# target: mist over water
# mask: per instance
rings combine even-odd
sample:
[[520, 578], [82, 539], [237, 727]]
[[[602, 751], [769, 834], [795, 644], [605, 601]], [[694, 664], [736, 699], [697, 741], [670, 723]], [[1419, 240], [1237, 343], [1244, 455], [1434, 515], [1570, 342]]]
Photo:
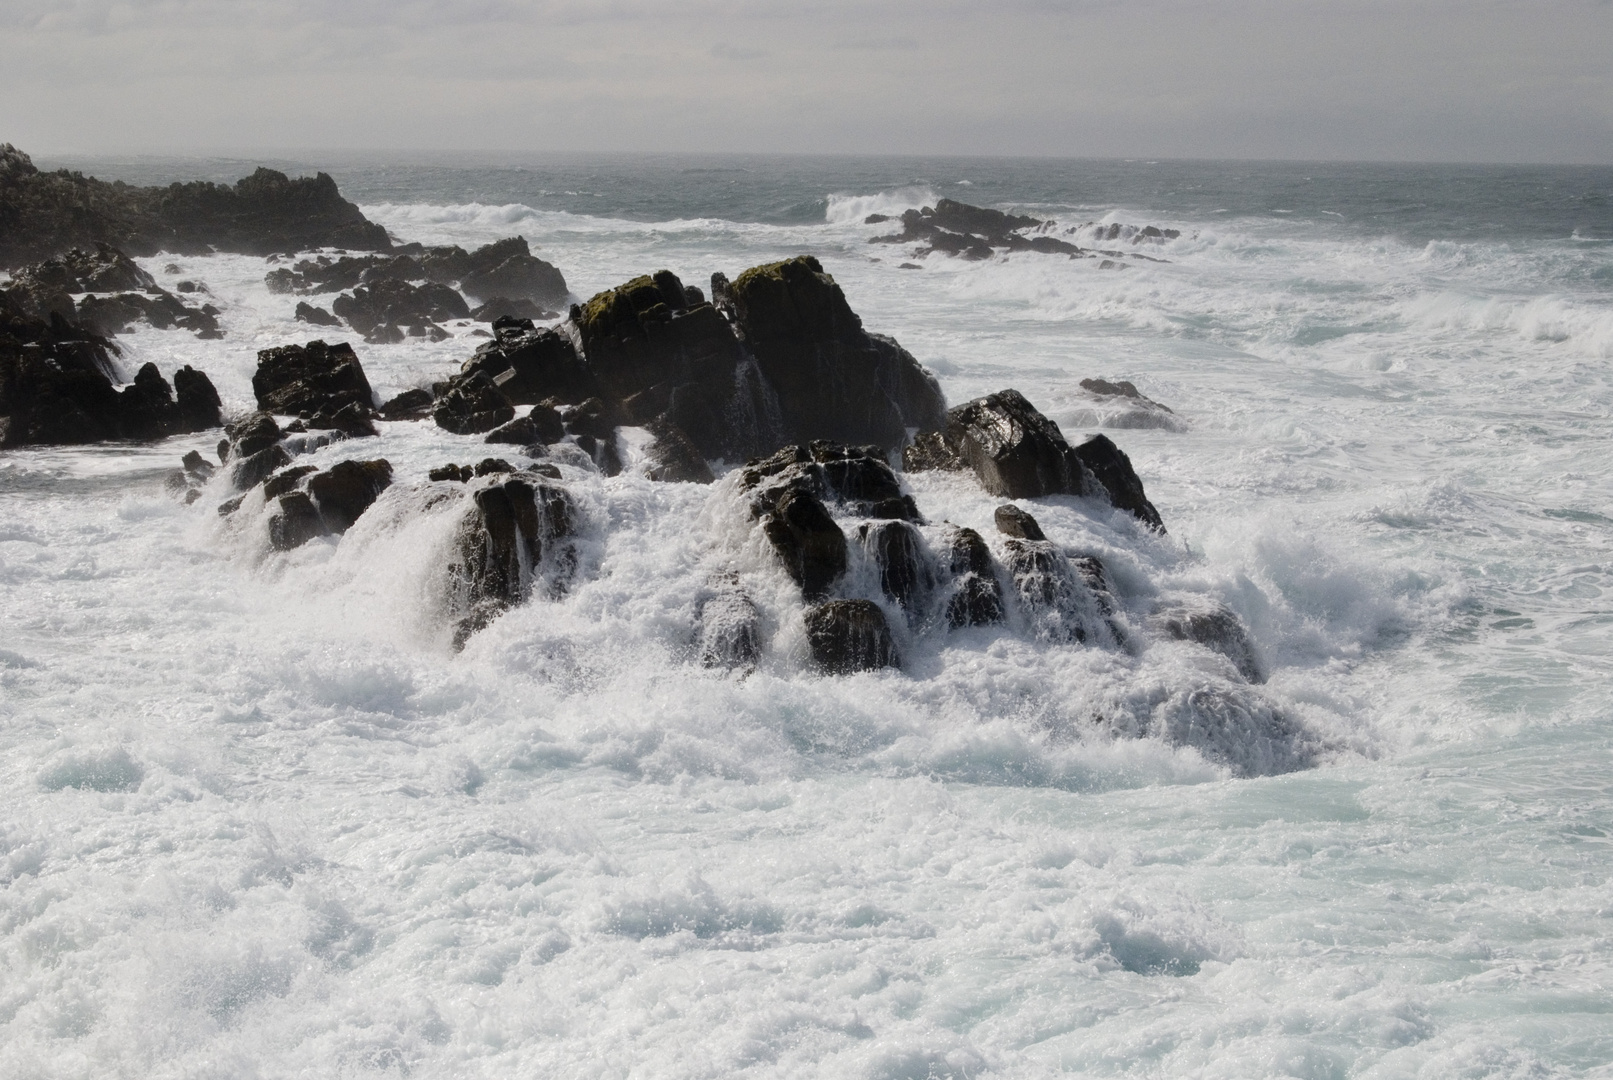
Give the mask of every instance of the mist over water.
[[[1101, 428], [1129, 454], [1170, 531], [1164, 538], [1075, 498], [1030, 506], [1053, 540], [1104, 557], [1137, 649], [1104, 651], [986, 630], [904, 638], [904, 671], [827, 680], [805, 669], [793, 588], [754, 539], [729, 479], [710, 487], [579, 476], [585, 574], [566, 597], [516, 607], [454, 654], [437, 581], [454, 519], [417, 492], [428, 468], [486, 452], [430, 425], [383, 424], [380, 438], [330, 446], [310, 460], [387, 456], [400, 479], [349, 533], [276, 554], [258, 527], [167, 496], [162, 472], [217, 439], [6, 452], [0, 469], [0, 1074], [8, 1076], [1260, 1076], [1609, 1076], [1613, 842], [1613, 608], [1613, 173], [1603, 169], [852, 159], [591, 158], [462, 162], [315, 161], [399, 239], [470, 246], [522, 233], [582, 297], [664, 266], [692, 283], [800, 252], [818, 256], [870, 330], [892, 335], [938, 375], [950, 403], [1012, 385], [1077, 438]], [[227, 336], [217, 343], [145, 328], [120, 339], [126, 376], [144, 362], [206, 369], [230, 408], [248, 408], [257, 349], [318, 336], [264, 288], [261, 258], [145, 259], [160, 282], [206, 281]], [[867, 241], [892, 229], [862, 221], [943, 197], [1053, 217], [1079, 244], [1145, 254], [1122, 270], [1031, 252], [971, 263]], [[714, 675], [690, 661], [689, 631], [699, 588], [724, 570], [741, 573], [763, 611], [770, 652], [750, 677]], [[1141, 632], [1157, 603], [1182, 596], [1227, 604], [1248, 624], [1269, 681], [1243, 687], [1219, 655]], [[381, 398], [457, 368], [480, 338], [355, 347]], [[994, 500], [962, 476], [907, 476], [925, 516], [990, 532]], [[1136, 427], [1079, 382], [1123, 378], [1173, 410], [1172, 427]], [[1249, 753], [1223, 702], [1291, 725], [1282, 768]], [[197, 177], [215, 165], [147, 160], [67, 164], [140, 183]], [[1147, 247], [1092, 239], [1109, 222], [1179, 229], [1180, 238]]]

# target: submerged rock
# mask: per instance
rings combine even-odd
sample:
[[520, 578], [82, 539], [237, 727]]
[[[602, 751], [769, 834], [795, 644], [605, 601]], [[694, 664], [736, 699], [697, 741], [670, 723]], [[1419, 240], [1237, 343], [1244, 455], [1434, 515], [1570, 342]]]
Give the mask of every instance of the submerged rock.
[[820, 500], [808, 491], [785, 487], [762, 518], [762, 529], [790, 576], [802, 589], [803, 595], [810, 601], [825, 596], [832, 585], [846, 570], [848, 563], [845, 535]]
[[1181, 604], [1167, 607], [1156, 612], [1149, 622], [1170, 638], [1195, 642], [1223, 655], [1232, 662], [1242, 676], [1251, 683], [1264, 683], [1266, 676], [1253, 642], [1243, 624], [1234, 612], [1218, 603], [1194, 607]]
[[316, 506], [306, 491], [292, 490], [278, 497], [276, 507], [269, 518], [268, 531], [271, 544], [276, 550], [285, 551], [292, 550], [327, 532]]
[[917, 529], [907, 521], [892, 520], [863, 524], [858, 531], [858, 538], [878, 569], [882, 592], [912, 617], [917, 616], [934, 585], [931, 563]]
[[810, 609], [805, 618], [808, 641], [813, 661], [820, 670], [830, 675], [845, 675], [867, 670], [899, 666], [899, 659], [885, 615], [878, 605], [866, 599], [833, 600]]
[[306, 489], [317, 505], [322, 521], [330, 531], [340, 533], [350, 528], [392, 481], [392, 467], [385, 458], [365, 461], [350, 460], [337, 463], [327, 470], [310, 475], [306, 483]]
[[862, 516], [922, 521], [912, 496], [902, 492], [899, 481], [877, 446], [852, 447], [819, 441], [806, 446], [788, 446], [769, 457], [748, 462], [741, 476], [742, 489], [759, 491], [757, 506], [762, 508], [784, 488], [806, 491], [822, 501], [833, 501]]
[[494, 323], [494, 339], [480, 346], [473, 357], [462, 366], [462, 376], [479, 372], [486, 375], [513, 404], [537, 404], [547, 401], [576, 404], [603, 394], [598, 378], [583, 362], [570, 338], [557, 330], [534, 328], [528, 320], [500, 319]]
[[700, 663], [706, 667], [751, 668], [759, 661], [762, 652], [760, 614], [754, 603], [734, 584], [726, 584], [701, 603], [699, 610], [698, 654]]

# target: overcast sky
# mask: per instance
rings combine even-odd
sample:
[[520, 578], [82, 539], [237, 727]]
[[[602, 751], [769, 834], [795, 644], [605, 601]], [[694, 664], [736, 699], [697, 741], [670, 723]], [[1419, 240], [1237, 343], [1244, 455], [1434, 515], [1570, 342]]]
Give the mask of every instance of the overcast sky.
[[996, 0], [990, 3], [902, 0], [533, 0], [0, 0], [0, 137], [34, 153], [227, 152], [297, 149], [665, 150], [1571, 162], [1613, 163], [1613, 0]]

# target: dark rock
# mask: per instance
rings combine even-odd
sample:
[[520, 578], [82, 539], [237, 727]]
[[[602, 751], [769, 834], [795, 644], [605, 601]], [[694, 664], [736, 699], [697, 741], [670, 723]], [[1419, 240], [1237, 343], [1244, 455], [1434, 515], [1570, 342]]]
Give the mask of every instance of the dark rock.
[[463, 276], [461, 287], [467, 295], [484, 301], [495, 296], [528, 300], [548, 308], [564, 306], [569, 295], [563, 275], [556, 267], [532, 255], [525, 240], [519, 236], [481, 249], [475, 254], [480, 263]]
[[514, 408], [488, 377], [479, 371], [456, 379], [449, 390], [438, 399], [433, 410], [433, 419], [440, 427], [457, 434], [477, 434], [487, 432], [514, 419]]
[[215, 466], [205, 460], [199, 452], [193, 450], [186, 453], [182, 459], [182, 466], [185, 472], [198, 479], [204, 481], [211, 477], [215, 471]]
[[859, 527], [859, 539], [878, 568], [882, 591], [911, 615], [918, 614], [935, 583], [931, 566], [917, 529], [905, 521], [891, 520], [865, 524]]
[[1196, 608], [1178, 606], [1158, 612], [1151, 621], [1168, 636], [1177, 640], [1194, 641], [1230, 659], [1243, 677], [1252, 683], [1263, 683], [1267, 678], [1247, 630], [1234, 612], [1220, 604]]
[[1117, 644], [1105, 613], [1067, 558], [1051, 542], [1009, 538], [1004, 545], [1006, 567], [1014, 582], [1020, 604], [1037, 637], [1056, 642], [1090, 643], [1109, 646]]
[[776, 551], [792, 579], [802, 588], [804, 596], [809, 600], [820, 599], [847, 569], [847, 552], [845, 536], [821, 502], [809, 492], [786, 488], [762, 519], [763, 532]]
[[595, 374], [582, 362], [569, 336], [554, 329], [535, 329], [528, 324], [512, 320], [495, 324], [495, 338], [478, 348], [474, 356], [463, 365], [462, 374], [480, 372], [491, 378], [512, 404], [535, 404], [554, 399], [571, 405], [602, 394], [603, 390]]
[[194, 331], [199, 338], [214, 339], [223, 337], [217, 321], [218, 310], [209, 303], [198, 309], [185, 306], [178, 298], [154, 287], [143, 293], [125, 293], [112, 296], [86, 297], [79, 306], [79, 315], [84, 322], [103, 334], [125, 333], [135, 322], [144, 321], [156, 329], [184, 329]]
[[338, 327], [342, 326], [342, 320], [324, 309], [304, 302], [298, 302], [295, 311], [295, 319], [317, 326]]
[[239, 455], [232, 451], [230, 471], [231, 483], [239, 490], [249, 489], [291, 462], [291, 454], [283, 447], [277, 443], [250, 455]]
[[665, 482], [689, 482], [705, 484], [712, 483], [715, 478], [710, 467], [688, 435], [675, 425], [661, 418], [654, 418], [646, 426], [655, 439], [646, 452], [652, 463], [648, 473], [650, 479]]
[[161, 376], [155, 364], [148, 362], [139, 369], [132, 384], [120, 392], [121, 431], [125, 436], [140, 439], [151, 439], [163, 437], [178, 428], [178, 412], [170, 385]]
[[467, 482], [474, 477], [474, 472], [470, 467], [452, 464], [430, 469], [427, 478], [432, 481], [449, 481], [462, 483]]
[[507, 460], [496, 458], [486, 458], [472, 468], [472, 474], [475, 478], [488, 475], [512, 473], [518, 471]]
[[269, 537], [271, 544], [276, 550], [287, 551], [294, 549], [316, 537], [326, 533], [318, 510], [306, 492], [295, 490], [279, 496], [277, 507], [268, 521]]
[[1113, 505], [1128, 511], [1158, 532], [1165, 532], [1162, 520], [1157, 510], [1147, 498], [1142, 484], [1131, 464], [1129, 457], [1104, 435], [1099, 434], [1077, 447], [1074, 453], [1105, 488]]
[[0, 148], [0, 157], [24, 163], [0, 173], [0, 267], [13, 267], [57, 254], [65, 249], [106, 243], [141, 257], [165, 250], [188, 255], [217, 251], [256, 255], [329, 246], [363, 250], [385, 250], [391, 245], [382, 226], [368, 222], [356, 206], [342, 198], [328, 174], [294, 180], [264, 167], [232, 186], [195, 182], [148, 188], [110, 183], [65, 170], [48, 173], [37, 171], [23, 154], [8, 145]]
[[8, 289], [36, 299], [64, 293], [108, 293], [156, 289], [156, 280], [120, 250], [105, 243], [96, 243], [88, 248], [73, 248], [54, 258], [48, 258], [14, 273]]
[[478, 321], [492, 323], [505, 318], [521, 319], [529, 321], [556, 319], [559, 313], [546, 309], [532, 300], [523, 298], [515, 299], [500, 296], [496, 296], [469, 310], [469, 318]]
[[831, 601], [809, 610], [806, 615], [807, 635], [814, 663], [827, 674], [844, 675], [867, 670], [899, 666], [899, 661], [884, 612], [873, 602], [861, 599]]
[[953, 592], [947, 604], [946, 615], [949, 627], [956, 628], [999, 624], [1005, 621], [1005, 610], [1000, 583], [997, 578], [990, 551], [980, 534], [969, 528], [957, 528], [951, 532], [949, 539], [948, 563], [953, 579]]
[[380, 406], [379, 411], [384, 419], [396, 421], [424, 419], [430, 415], [434, 400], [430, 391], [418, 387], [401, 393]]
[[868, 225], [885, 223], [893, 219], [887, 214], [873, 213], [865, 217], [864, 224]]
[[698, 654], [700, 663], [707, 667], [753, 668], [762, 653], [760, 615], [754, 603], [735, 585], [727, 585], [701, 603], [698, 614], [699, 624]]
[[307, 483], [307, 491], [314, 500], [327, 529], [334, 532], [345, 532], [392, 482], [392, 468], [386, 459], [363, 461], [350, 460], [337, 463], [330, 468], [311, 477]]
[[227, 454], [221, 454], [221, 461], [226, 461], [233, 457], [238, 459], [250, 456], [278, 443], [282, 436], [282, 431], [272, 415], [264, 411], [255, 411], [227, 425], [225, 431], [229, 449]]
[[961, 471], [969, 468], [968, 464], [947, 444], [944, 432], [940, 431], [919, 432], [914, 439], [903, 451], [903, 467], [905, 471], [912, 472], [931, 470]]
[[565, 541], [574, 531], [577, 516], [569, 495], [563, 488], [515, 476], [474, 491], [474, 506], [461, 526], [457, 543], [458, 557], [450, 572], [457, 598], [464, 611], [454, 633], [457, 648], [504, 609], [525, 599], [539, 583], [552, 595], [561, 592], [575, 567], [575, 553]]
[[266, 502], [274, 500], [285, 494], [300, 488], [304, 479], [318, 471], [317, 467], [309, 465], [285, 467], [263, 481], [263, 495]]
[[866, 333], [838, 286], [814, 257], [803, 256], [750, 269], [724, 288], [720, 303], [730, 312], [748, 349], [776, 396], [778, 413], [784, 430], [797, 441], [822, 440], [852, 444], [874, 444], [889, 452], [906, 444], [908, 428], [932, 429], [941, 426], [945, 403], [936, 380], [892, 339]]
[[365, 344], [380, 345], [399, 344], [406, 338], [403, 330], [393, 323], [381, 323], [364, 335]]
[[186, 365], [174, 373], [173, 384], [177, 400], [178, 430], [184, 432], [197, 432], [220, 426], [222, 422], [221, 411], [221, 400], [215, 388], [205, 373]]
[[562, 474], [557, 466], [544, 462], [537, 462], [526, 466], [524, 471], [543, 477], [556, 480], [562, 479]]
[[1035, 498], [1053, 494], [1090, 495], [1097, 486], [1055, 424], [1040, 413], [1016, 390], [1005, 390], [951, 409], [944, 434], [945, 446], [973, 468], [983, 487], [992, 494], [1009, 498]]
[[332, 314], [344, 320], [356, 331], [368, 337], [399, 324], [433, 323], [453, 319], [469, 319], [470, 311], [463, 297], [449, 286], [432, 282], [417, 285], [393, 278], [386, 278], [337, 297], [332, 304]]
[[523, 445], [556, 443], [564, 437], [565, 431], [559, 412], [551, 407], [543, 405], [534, 405], [527, 416], [517, 418], [489, 432], [484, 441], [491, 443], [506, 443]]
[[567, 408], [559, 414], [563, 419], [563, 427], [566, 432], [575, 436], [591, 436], [597, 439], [614, 439], [616, 423], [606, 403], [601, 398], [590, 398], [575, 406]]
[[784, 489], [801, 490], [820, 500], [832, 500], [863, 516], [921, 521], [912, 497], [901, 492], [900, 484], [877, 446], [847, 447], [820, 441], [807, 446], [786, 447], [768, 458], [748, 462], [741, 478], [744, 490], [760, 489], [752, 507], [759, 516]]
[[321, 339], [303, 345], [292, 345], [262, 350], [258, 354], [258, 368], [251, 381], [260, 410], [283, 414], [294, 414], [322, 412], [333, 413], [350, 403], [358, 404], [366, 412], [373, 408], [373, 393], [356, 355], [349, 344], [328, 345]]
[[219, 516], [224, 517], [231, 515], [238, 510], [245, 498], [245, 494], [232, 497], [232, 498], [220, 504], [217, 509]]
[[1034, 517], [1020, 507], [1010, 504], [1003, 504], [994, 510], [994, 519], [999, 532], [1011, 537], [1034, 541], [1044, 541], [1046, 538]]
[[371, 411], [357, 402], [350, 401], [334, 409], [328, 407], [320, 409], [307, 419], [307, 427], [317, 429], [336, 430], [349, 437], [375, 437], [378, 433], [371, 417]]

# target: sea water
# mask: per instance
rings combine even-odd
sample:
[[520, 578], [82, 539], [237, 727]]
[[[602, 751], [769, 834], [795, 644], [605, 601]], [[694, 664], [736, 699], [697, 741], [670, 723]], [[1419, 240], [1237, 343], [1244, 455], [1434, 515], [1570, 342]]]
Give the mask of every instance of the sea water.
[[[804, 662], [798, 597], [749, 528], [732, 477], [708, 487], [567, 472], [584, 520], [583, 574], [567, 595], [514, 608], [455, 653], [439, 587], [455, 520], [419, 496], [429, 467], [486, 456], [478, 442], [417, 423], [318, 451], [311, 462], [387, 456], [398, 481], [348, 534], [273, 553], [258, 518], [220, 519], [221, 479], [193, 506], [165, 492], [163, 478], [187, 449], [210, 454], [217, 432], [152, 443], [0, 453], [0, 1075], [8, 1077], [1369, 1077], [1613, 1076], [1613, 170], [1303, 164], [647, 157], [309, 158], [263, 161], [293, 173], [322, 168], [399, 240], [475, 245], [519, 233], [561, 270], [578, 299], [664, 266], [692, 284], [796, 253], [818, 256], [870, 330], [892, 335], [937, 375], [950, 403], [1013, 386], [1076, 438], [1103, 429], [1129, 454], [1170, 531], [1161, 538], [1085, 499], [1026, 502], [1053, 540], [1103, 557], [1134, 638], [1129, 651], [1041, 641], [1017, 628], [902, 637], [904, 670], [825, 679]], [[207, 370], [231, 411], [249, 409], [256, 350], [319, 336], [263, 285], [263, 258], [159, 256], [141, 261], [162, 283], [205, 282], [226, 338], [141, 328], [119, 339], [125, 378], [145, 361]], [[1035, 252], [968, 262], [868, 241], [894, 229], [863, 221], [945, 197], [1033, 214], [1084, 247], [1120, 249], [1122, 269]], [[721, 573], [741, 574], [763, 610], [768, 653], [752, 674], [714, 673], [691, 661], [695, 595]], [[1150, 607], [1182, 596], [1227, 605], [1246, 623], [1270, 680], [1248, 688], [1215, 653], [1145, 632]], [[480, 341], [465, 324], [447, 342], [355, 347], [382, 398], [452, 372]], [[908, 476], [925, 517], [992, 531], [993, 500], [966, 475]], [[258, 161], [42, 160], [141, 183], [244, 176]], [[1218, 693], [1286, 726], [1285, 758], [1252, 753], [1243, 727], [1216, 728]], [[1086, 378], [1126, 379], [1173, 411], [1155, 427], [1079, 387]], [[1094, 239], [1111, 222], [1178, 230], [1157, 245]]]

